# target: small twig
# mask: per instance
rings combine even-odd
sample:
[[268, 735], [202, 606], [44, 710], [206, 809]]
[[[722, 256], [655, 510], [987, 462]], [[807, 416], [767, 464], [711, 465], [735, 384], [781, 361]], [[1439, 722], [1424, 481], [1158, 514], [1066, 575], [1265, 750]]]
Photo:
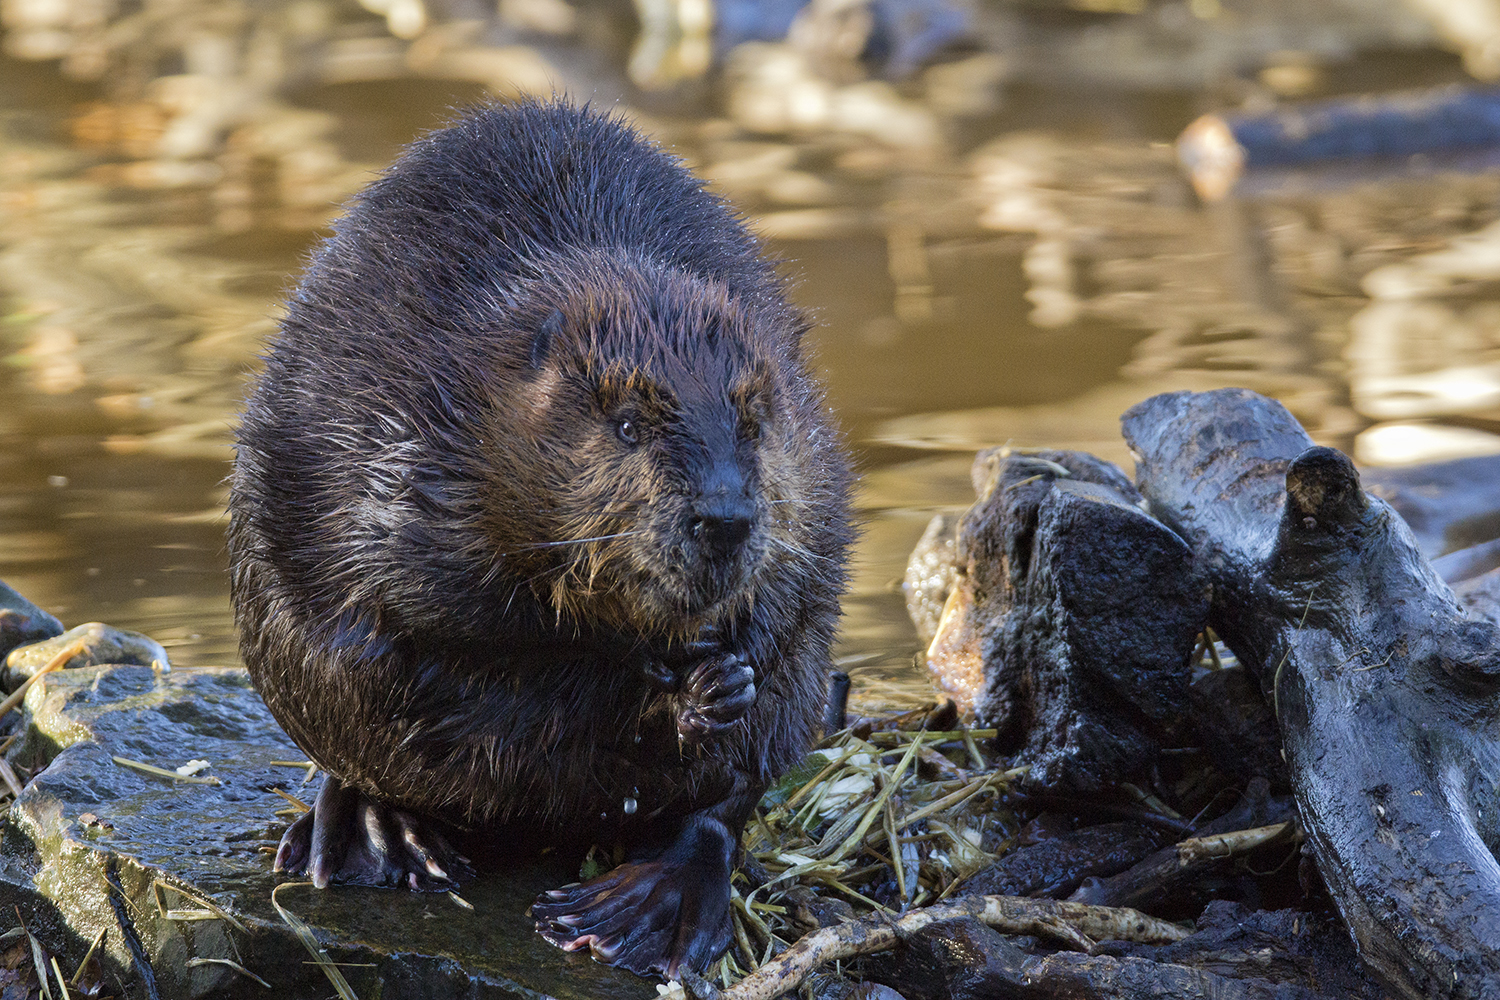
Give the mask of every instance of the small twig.
[[311, 760], [303, 761], [277, 760], [273, 760], [268, 763], [273, 766], [280, 766], [293, 767], [307, 770], [302, 780], [302, 784], [308, 783], [315, 776], [319, 766]]
[[342, 1000], [357, 1000], [357, 996], [350, 985], [318, 941], [307, 924], [280, 904], [277, 895], [281, 890], [313, 886], [312, 882], [290, 882], [281, 884], [272, 889], [271, 900], [273, 906], [329, 980]]
[[20, 913], [18, 905], [14, 910], [29, 943], [34, 970], [38, 979], [41, 995], [48, 1000], [53, 1000], [46, 972], [47, 965], [41, 944], [30, 931]]
[[61, 992], [62, 1000], [70, 1000], [70, 992], [62, 974], [61, 968], [55, 955], [50, 957], [50, 964], [59, 988]]
[[[242, 933], [249, 934], [248, 930], [238, 919], [210, 901], [159, 878], [153, 882], [152, 890], [159, 914], [170, 920], [221, 919], [227, 922]], [[201, 910], [169, 909], [166, 905], [162, 894], [165, 889], [174, 892], [187, 901], [198, 904]], [[190, 916], [207, 910], [212, 916]]]
[[79, 964], [73, 976], [69, 981], [70, 985], [77, 986], [82, 978], [88, 964], [103, 941], [108, 928], [101, 928], [91, 944], [83, 959]]
[[[862, 818], [851, 833], [827, 856], [827, 860], [838, 861], [846, 857], [862, 843], [869, 828], [877, 817], [883, 813], [885, 804], [900, 785], [906, 773], [911, 767], [921, 743], [920, 739], [914, 741], [892, 773], [886, 777], [886, 785], [867, 807]], [[825, 844], [821, 843], [808, 852], [813, 858], [825, 853]]]
[[312, 807], [301, 799], [286, 792], [278, 787], [274, 787], [270, 790], [295, 806], [302, 813], [310, 812]]
[[1212, 859], [1225, 858], [1244, 853], [1278, 840], [1293, 833], [1298, 828], [1294, 820], [1282, 823], [1190, 839], [1176, 844], [1179, 865], [1184, 867]]
[[1207, 651], [1215, 670], [1223, 670], [1223, 665], [1217, 647], [1217, 637], [1213, 634], [1211, 630], [1205, 629], [1205, 637], [1207, 645]]
[[972, 781], [959, 789], [906, 815], [898, 825], [898, 832], [915, 823], [930, 816], [956, 807], [968, 799], [979, 794], [987, 787], [1005, 777], [1004, 772], [995, 772]]
[[20, 798], [22, 794], [22, 786], [14, 770], [4, 758], [0, 756], [0, 776], [15, 798]]
[[26, 679], [12, 694], [0, 702], [0, 717], [14, 709], [23, 701], [30, 688], [41, 678], [51, 672], [60, 669], [78, 653], [86, 651], [87, 643], [85, 639], [78, 639], [68, 644], [34, 674]]
[[144, 773], [181, 782], [214, 785], [221, 785], [223, 780], [214, 776], [200, 777], [180, 774], [175, 771], [114, 755], [110, 758], [117, 764]]

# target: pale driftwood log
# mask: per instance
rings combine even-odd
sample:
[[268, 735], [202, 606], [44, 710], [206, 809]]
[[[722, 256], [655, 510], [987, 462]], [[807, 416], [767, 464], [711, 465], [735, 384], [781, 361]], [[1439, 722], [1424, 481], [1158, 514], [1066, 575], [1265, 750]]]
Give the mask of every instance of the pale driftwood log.
[[798, 988], [808, 975], [826, 963], [892, 948], [902, 939], [937, 923], [972, 917], [1004, 933], [1037, 935], [1077, 950], [1088, 951], [1098, 940], [1125, 940], [1146, 943], [1169, 943], [1187, 937], [1188, 930], [1133, 910], [1010, 896], [974, 896], [911, 911], [897, 919], [878, 914], [807, 934], [780, 956], [726, 991], [706, 994], [730, 1000], [772, 1000]]
[[1125, 414], [1124, 433], [1139, 458], [1138, 481], [1155, 514], [1190, 541], [1214, 588], [1209, 623], [1259, 679], [1277, 715], [1304, 828], [1320, 871], [1365, 961], [1401, 996], [1413, 998], [1500, 998], [1500, 866], [1493, 855], [1500, 828], [1500, 625], [1468, 613], [1433, 570], [1406, 525], [1386, 503], [1367, 494], [1347, 457], [1314, 444], [1281, 405], [1242, 389], [1157, 396]]

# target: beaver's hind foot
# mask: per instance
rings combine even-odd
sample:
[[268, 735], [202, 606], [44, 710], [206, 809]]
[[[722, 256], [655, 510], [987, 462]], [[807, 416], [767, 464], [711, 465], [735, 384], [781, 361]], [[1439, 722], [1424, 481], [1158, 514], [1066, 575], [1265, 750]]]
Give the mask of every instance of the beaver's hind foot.
[[546, 892], [530, 908], [538, 930], [548, 941], [570, 952], [588, 947], [596, 960], [642, 975], [658, 972], [672, 980], [683, 967], [701, 971], [727, 948], [731, 936], [729, 876], [734, 839], [725, 823], [702, 814], [690, 817], [676, 838], [659, 854], [621, 865], [594, 880]]
[[273, 868], [293, 874], [307, 873], [319, 889], [334, 883], [380, 886], [402, 886], [421, 891], [444, 891], [456, 888], [459, 880], [473, 875], [468, 859], [459, 854], [432, 825], [405, 811], [372, 799], [328, 774], [312, 809], [297, 819], [283, 834]]

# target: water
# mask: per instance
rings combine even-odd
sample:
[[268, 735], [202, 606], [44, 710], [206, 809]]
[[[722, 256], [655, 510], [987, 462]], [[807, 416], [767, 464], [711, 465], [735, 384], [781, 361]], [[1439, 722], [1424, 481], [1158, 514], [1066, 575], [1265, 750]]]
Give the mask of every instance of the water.
[[[898, 588], [908, 552], [934, 511], [962, 509], [972, 497], [967, 468], [976, 448], [995, 443], [1081, 447], [1128, 464], [1116, 425], [1128, 404], [1164, 389], [1246, 385], [1283, 398], [1320, 441], [1354, 448], [1365, 460], [1400, 461], [1500, 449], [1500, 276], [1487, 263], [1500, 180], [1488, 173], [1356, 176], [1325, 185], [1275, 187], [1249, 201], [1200, 207], [1177, 172], [1168, 144], [1209, 98], [1207, 90], [1091, 87], [1036, 81], [1002, 88], [962, 118], [942, 118], [945, 141], [914, 149], [845, 130], [776, 139], [712, 115], [651, 112], [641, 122], [697, 167], [766, 233], [820, 324], [811, 341], [864, 476], [859, 501], [864, 523], [838, 656], [855, 674], [861, 707], [907, 705], [929, 695], [911, 661], [919, 647]], [[483, 91], [471, 83], [427, 80], [328, 84], [297, 89], [275, 115], [233, 132], [223, 153], [171, 163], [141, 154], [163, 127], [147, 105], [105, 101], [101, 87], [69, 82], [50, 64], [5, 60], [0, 72], [0, 576], [70, 624], [95, 619], [153, 634], [182, 666], [236, 662], [223, 550], [225, 486], [235, 410], [285, 291], [337, 205], [407, 141]], [[1455, 59], [1431, 55], [1370, 57], [1329, 72], [1324, 89], [1458, 78]], [[1382, 267], [1388, 285], [1408, 279], [1412, 294], [1372, 294], [1368, 277]]]

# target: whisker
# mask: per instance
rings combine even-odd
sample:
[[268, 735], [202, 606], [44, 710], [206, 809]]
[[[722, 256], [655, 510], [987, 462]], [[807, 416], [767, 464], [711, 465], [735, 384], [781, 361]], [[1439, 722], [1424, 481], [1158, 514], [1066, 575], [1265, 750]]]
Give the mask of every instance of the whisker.
[[564, 546], [585, 544], [635, 536], [644, 533], [640, 530], [628, 531], [605, 535], [583, 538], [533, 543], [521, 546], [508, 552], [498, 554], [502, 557], [524, 552]]
[[818, 554], [803, 546], [773, 535], [768, 535], [767, 539], [771, 544], [797, 556], [823, 562], [831, 563], [836, 562], [831, 557]]

